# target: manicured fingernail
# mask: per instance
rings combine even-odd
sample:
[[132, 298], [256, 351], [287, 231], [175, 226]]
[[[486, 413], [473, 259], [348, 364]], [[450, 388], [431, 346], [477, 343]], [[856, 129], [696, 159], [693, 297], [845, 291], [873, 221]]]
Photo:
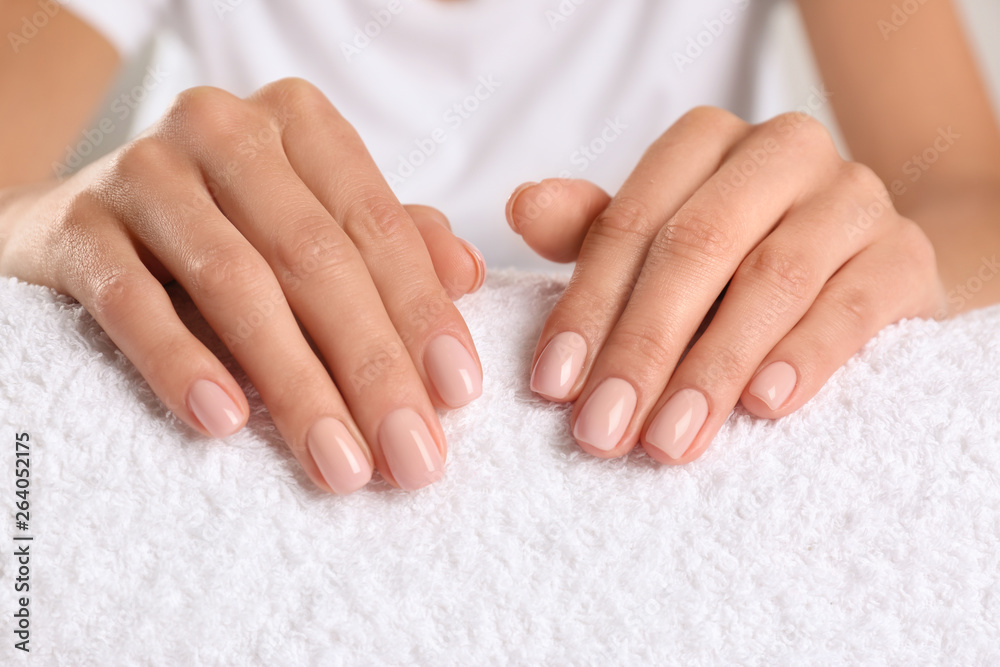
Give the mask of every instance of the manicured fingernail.
[[646, 434], [645, 442], [655, 447], [672, 459], [679, 459], [685, 454], [707, 418], [708, 406], [706, 398], [700, 391], [693, 389], [682, 389], [673, 395], [657, 414]]
[[220, 386], [213, 382], [205, 379], [199, 379], [192, 386], [188, 395], [188, 406], [198, 420], [213, 437], [222, 438], [230, 435], [239, 430], [243, 417], [238, 406]]
[[517, 187], [510, 196], [506, 204], [505, 211], [507, 221], [510, 226], [516, 233], [520, 234], [520, 230], [513, 218], [513, 207], [517, 199], [523, 191], [538, 184], [535, 182], [526, 182]]
[[443, 476], [444, 464], [438, 448], [422, 418], [411, 408], [399, 408], [388, 415], [383, 421], [379, 431], [379, 441], [391, 472], [396, 481], [403, 490], [415, 490], [437, 481]]
[[450, 407], [461, 407], [481, 395], [482, 389], [482, 376], [476, 363], [463, 344], [452, 335], [440, 335], [432, 340], [427, 346], [424, 356], [425, 367], [428, 375], [443, 401]]
[[625, 431], [633, 414], [637, 400], [636, 392], [630, 383], [620, 378], [608, 378], [600, 384], [587, 400], [577, 419], [573, 433], [574, 439], [608, 452], [617, 445]]
[[776, 410], [782, 406], [793, 391], [797, 381], [797, 376], [793, 367], [786, 362], [778, 361], [770, 364], [757, 374], [748, 388], [748, 393], [758, 398], [768, 405], [771, 410]]
[[469, 289], [467, 293], [473, 293], [480, 289], [484, 283], [486, 275], [486, 267], [485, 260], [479, 249], [469, 242], [463, 239], [459, 239], [473, 258], [476, 265], [476, 277], [474, 285]]
[[366, 485], [372, 476], [372, 468], [358, 444], [341, 421], [331, 417], [323, 417], [316, 421], [310, 429], [307, 438], [307, 446], [324, 478], [335, 493], [343, 495], [351, 493]]
[[582, 336], [574, 332], [561, 332], [551, 339], [539, 357], [532, 372], [530, 383], [531, 390], [546, 397], [559, 400], [563, 399], [569, 394], [581, 371], [587, 354], [587, 344]]

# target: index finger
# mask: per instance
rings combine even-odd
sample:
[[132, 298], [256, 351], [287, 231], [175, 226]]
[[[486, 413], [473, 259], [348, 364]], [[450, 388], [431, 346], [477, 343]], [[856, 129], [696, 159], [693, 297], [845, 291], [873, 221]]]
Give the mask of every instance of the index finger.
[[686, 114], [652, 145], [607, 207], [592, 224], [584, 240], [573, 275], [564, 293], [548, 317], [537, 344], [533, 363], [532, 390], [547, 398], [560, 401], [574, 400], [579, 395], [597, 355], [623, 311], [644, 263], [654, 235], [662, 226], [718, 168], [731, 146], [743, 136], [749, 126], [728, 112], [698, 108]]

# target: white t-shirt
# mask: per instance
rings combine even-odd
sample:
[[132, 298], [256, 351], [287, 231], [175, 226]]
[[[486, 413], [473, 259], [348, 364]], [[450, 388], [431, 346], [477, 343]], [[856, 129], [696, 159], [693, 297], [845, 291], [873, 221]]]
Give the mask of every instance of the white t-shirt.
[[754, 92], [775, 89], [773, 73], [760, 72], [758, 54], [770, 0], [329, 0], [71, 0], [66, 6], [100, 30], [127, 58], [158, 29], [175, 31], [194, 57], [197, 83], [219, 86], [243, 97], [270, 80], [299, 75], [319, 86], [358, 131], [402, 202], [436, 205], [450, 217], [455, 231], [481, 248], [490, 266], [554, 267], [531, 252], [504, 222], [504, 204], [512, 189], [523, 181], [562, 176], [588, 178], [613, 193], [635, 165], [645, 148], [687, 110], [702, 103], [727, 108], [749, 120], [758, 120], [764, 105]]

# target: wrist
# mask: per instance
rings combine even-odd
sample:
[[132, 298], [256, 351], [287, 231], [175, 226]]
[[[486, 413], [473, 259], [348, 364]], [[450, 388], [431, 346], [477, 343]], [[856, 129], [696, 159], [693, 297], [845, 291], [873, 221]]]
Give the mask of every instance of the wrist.
[[28, 212], [42, 196], [58, 185], [57, 181], [52, 180], [32, 184], [11, 186], [0, 189], [0, 275], [15, 275], [7, 257], [10, 240], [14, 237], [19, 223], [29, 218]]

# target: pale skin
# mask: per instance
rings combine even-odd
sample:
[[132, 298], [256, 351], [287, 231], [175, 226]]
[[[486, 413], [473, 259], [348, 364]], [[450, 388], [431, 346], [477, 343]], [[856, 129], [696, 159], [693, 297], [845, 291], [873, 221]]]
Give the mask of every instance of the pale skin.
[[[589, 182], [552, 179], [518, 188], [508, 205], [508, 221], [533, 249], [552, 260], [577, 262], [571, 282], [545, 323], [532, 364], [558, 334], [570, 333], [579, 362], [562, 386], [536, 392], [550, 400], [574, 402], [570, 428], [583, 449], [597, 457], [618, 457], [640, 444], [659, 462], [687, 464], [702, 455], [736, 404], [765, 419], [797, 411], [877, 331], [901, 318], [945, 316], [1000, 302], [1000, 279], [968, 282], [1000, 249], [1000, 132], [954, 10], [948, 2], [930, 0], [887, 40], [876, 25], [893, 11], [889, 0], [800, 1], [800, 7], [832, 104], [853, 158], [839, 156], [827, 131], [811, 118], [790, 114], [753, 126], [720, 109], [695, 108], [657, 137], [619, 192], [608, 194]], [[299, 79], [274, 82], [244, 100], [212, 87], [185, 91], [155, 126], [129, 144], [62, 182], [52, 180], [50, 168], [89, 119], [119, 64], [111, 45], [67, 11], [60, 11], [27, 49], [0, 57], [0, 89], [19, 91], [0, 100], [0, 273], [54, 288], [80, 300], [180, 420], [207, 435], [225, 436], [244, 426], [248, 413], [246, 398], [226, 368], [179, 320], [162, 285], [174, 279], [185, 289], [257, 388], [285, 441], [317, 487], [346, 494], [364, 485], [375, 468], [393, 485], [416, 489], [439, 478], [447, 446], [434, 408], [456, 408], [478, 396], [481, 371], [470, 334], [452, 300], [481, 286], [484, 269], [476, 251], [454, 235], [440, 211], [398, 203], [354, 131], [315, 87]], [[435, 448], [429, 470], [404, 472], [391, 424], [402, 412], [420, 419], [426, 437], [406, 446]], [[226, 422], [199, 419], [192, 387], [208, 381], [232, 403]], [[457, 385], [431, 354], [444, 334], [465, 352], [464, 385]], [[317, 454], [316, 432], [340, 423], [358, 458]], [[6, 35], [32, 5], [21, 0], [0, 5], [0, 29]], [[913, 181], [906, 170], [937, 141], [937, 159]], [[266, 303], [269, 316], [247, 331], [238, 319]], [[250, 159], [245, 137], [257, 136]], [[785, 386], [770, 380], [781, 367]]]

